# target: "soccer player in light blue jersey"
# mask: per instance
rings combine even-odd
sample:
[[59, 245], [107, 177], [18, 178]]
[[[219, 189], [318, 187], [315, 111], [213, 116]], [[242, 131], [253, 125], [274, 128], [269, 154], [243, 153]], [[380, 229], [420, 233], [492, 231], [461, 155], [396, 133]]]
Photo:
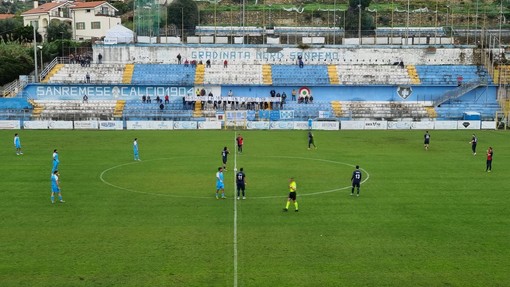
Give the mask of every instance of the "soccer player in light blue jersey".
[[223, 168], [219, 166], [218, 171], [216, 174], [216, 199], [219, 199], [219, 193], [220, 189], [222, 191], [221, 198], [223, 199], [227, 198], [225, 197], [224, 186], [224, 181]]
[[14, 139], [14, 145], [16, 150], [16, 154], [19, 155], [23, 155], [23, 153], [21, 149], [21, 145], [19, 135], [16, 133], [15, 132]]
[[55, 170], [52, 175], [51, 178], [51, 190], [52, 188], [50, 199], [51, 197], [51, 203], [53, 204], [55, 201], [55, 193], [57, 193], [59, 201], [59, 202], [63, 203], [65, 202], [62, 197], [59, 181], [59, 175], [58, 170]]
[[140, 161], [139, 155], [139, 151], [138, 146], [137, 138], [135, 138], [133, 144], [134, 160], [136, 161]]
[[53, 159], [53, 163], [52, 174], [54, 174], [54, 172], [58, 170], [59, 161], [59, 157], [57, 149], [54, 149], [53, 156], [52, 155]]

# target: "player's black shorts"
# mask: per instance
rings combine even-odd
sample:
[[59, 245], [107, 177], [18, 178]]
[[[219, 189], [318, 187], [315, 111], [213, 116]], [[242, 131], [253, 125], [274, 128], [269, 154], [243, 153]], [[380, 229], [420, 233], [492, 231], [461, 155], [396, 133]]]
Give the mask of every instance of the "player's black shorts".
[[296, 200], [296, 192], [289, 192], [289, 194], [288, 198], [292, 200]]
[[223, 164], [226, 164], [227, 162], [227, 157], [222, 157]]
[[353, 181], [352, 183], [352, 187], [360, 187], [360, 182], [358, 181]]
[[244, 191], [245, 189], [245, 184], [243, 183], [237, 183], [237, 191]]
[[424, 144], [429, 144], [430, 140], [429, 139], [425, 139], [424, 142]]

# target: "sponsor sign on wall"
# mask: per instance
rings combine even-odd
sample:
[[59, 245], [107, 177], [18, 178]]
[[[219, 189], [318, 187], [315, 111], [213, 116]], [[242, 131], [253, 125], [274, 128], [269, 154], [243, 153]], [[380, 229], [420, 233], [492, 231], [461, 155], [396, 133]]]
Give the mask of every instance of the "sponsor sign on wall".
[[48, 128], [51, 129], [73, 129], [73, 121], [49, 121], [48, 124]]
[[481, 129], [496, 129], [497, 125], [496, 127], [497, 122], [495, 121], [483, 121], [481, 124]]
[[443, 130], [441, 129], [452, 130], [457, 129], [457, 122], [455, 121], [436, 121], [435, 124], [435, 129], [436, 129]]
[[221, 129], [221, 122], [217, 121], [207, 121], [203, 122], [198, 122], [198, 129], [217, 129], [215, 130]]
[[176, 121], [175, 120], [173, 129], [197, 129], [197, 122], [193, 121]]
[[363, 130], [365, 125], [365, 122], [363, 121], [341, 121], [341, 129], [344, 130]]
[[23, 128], [26, 129], [48, 129], [48, 121], [24, 121], [23, 124]]
[[0, 121], [0, 129], [20, 129], [21, 125], [19, 120], [2, 120], [4, 121]]
[[387, 125], [387, 121], [365, 121], [364, 129], [369, 130], [383, 130], [387, 129], [388, 123]]
[[313, 122], [312, 127], [313, 129], [320, 130], [339, 130], [339, 122], [333, 121], [325, 121], [321, 122]]
[[96, 121], [74, 121], [74, 129], [98, 129], [98, 122]]
[[247, 124], [247, 129], [269, 129], [270, 127], [270, 123], [266, 121], [248, 121]]
[[481, 127], [481, 121], [478, 120], [474, 121], [462, 120], [464, 121], [457, 121], [457, 127], [459, 130], [463, 129], [467, 129], [471, 130], [476, 129], [480, 129]]
[[104, 130], [123, 130], [123, 122], [121, 121], [100, 121], [99, 124], [99, 129]]
[[294, 122], [276, 121], [278, 122], [270, 122], [270, 129], [281, 130], [290, 130], [294, 129]]

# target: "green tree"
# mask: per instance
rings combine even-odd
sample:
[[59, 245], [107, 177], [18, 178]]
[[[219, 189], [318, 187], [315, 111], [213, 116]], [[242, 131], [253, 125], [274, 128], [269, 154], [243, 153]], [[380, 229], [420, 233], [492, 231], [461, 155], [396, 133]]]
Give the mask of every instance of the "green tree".
[[48, 34], [48, 39], [47, 37], [48, 42], [52, 42], [58, 40], [67, 39], [71, 39], [72, 37], [72, 31], [71, 27], [68, 23], [53, 19], [48, 26], [47, 32]]
[[194, 1], [190, 0], [176, 0], [170, 4], [167, 9], [168, 13], [167, 14], [168, 24], [172, 24], [181, 29], [185, 29], [187, 35], [193, 33], [198, 22], [198, 9], [197, 5]]
[[31, 73], [33, 70], [34, 65], [33, 54], [33, 48], [16, 42], [7, 42], [0, 41], [0, 63], [2, 63], [0, 66], [0, 85], [3, 85], [12, 81], [18, 78], [18, 75], [25, 75]]
[[[365, 11], [365, 8], [369, 6], [372, 0], [349, 0], [349, 6], [346, 15], [345, 29], [347, 33], [351, 36], [357, 36], [359, 29], [359, 23], [361, 19], [361, 31], [364, 36], [374, 30], [375, 25], [374, 24], [375, 22], [372, 15]], [[361, 18], [360, 15], [360, 10], [361, 12]]]

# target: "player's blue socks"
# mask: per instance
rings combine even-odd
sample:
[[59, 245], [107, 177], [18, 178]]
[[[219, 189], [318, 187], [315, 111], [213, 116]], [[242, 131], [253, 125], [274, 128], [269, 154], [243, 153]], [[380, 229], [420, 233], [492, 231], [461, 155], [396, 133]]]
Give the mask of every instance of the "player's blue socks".
[[51, 202], [54, 203], [54, 196], [53, 195], [49, 198], [51, 198]]
[[57, 197], [60, 199], [58, 200], [62, 201], [63, 199], [61, 195]]

